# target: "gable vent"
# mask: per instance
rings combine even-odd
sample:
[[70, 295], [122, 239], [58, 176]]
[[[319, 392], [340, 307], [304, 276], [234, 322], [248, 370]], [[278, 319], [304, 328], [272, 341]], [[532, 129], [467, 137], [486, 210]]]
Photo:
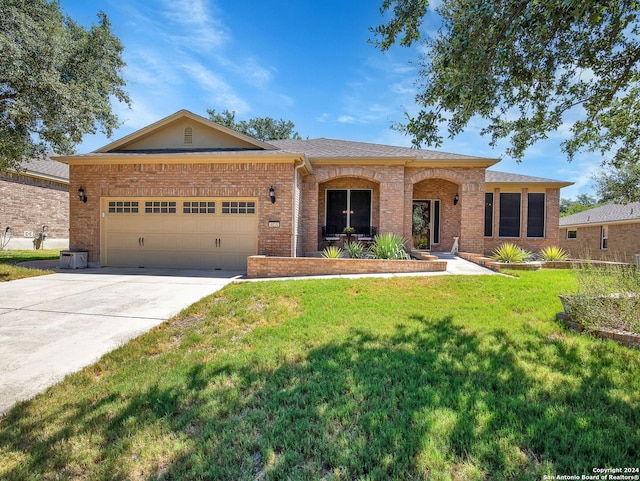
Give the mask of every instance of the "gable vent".
[[184, 144], [192, 144], [193, 139], [193, 135], [192, 128], [190, 127], [186, 127], [184, 130]]

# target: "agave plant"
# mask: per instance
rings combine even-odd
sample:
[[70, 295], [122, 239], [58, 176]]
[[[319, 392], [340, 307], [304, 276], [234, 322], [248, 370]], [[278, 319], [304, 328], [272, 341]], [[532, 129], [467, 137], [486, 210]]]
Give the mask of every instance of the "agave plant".
[[374, 241], [370, 249], [371, 257], [375, 259], [408, 259], [408, 255], [405, 250], [406, 239], [399, 235], [392, 232], [374, 236]]
[[563, 249], [557, 246], [550, 246], [543, 248], [540, 252], [540, 258], [545, 261], [564, 261], [569, 258], [569, 254]]
[[366, 250], [365, 246], [361, 243], [357, 241], [346, 244], [344, 249], [348, 257], [357, 259], [365, 257]]
[[499, 262], [506, 263], [520, 263], [527, 262], [531, 258], [532, 254], [514, 243], [504, 243], [495, 250], [491, 258]]
[[343, 257], [344, 251], [343, 253], [343, 249], [337, 246], [327, 246], [323, 251], [321, 255], [322, 255], [323, 258], [333, 258], [331, 259], [339, 258]]

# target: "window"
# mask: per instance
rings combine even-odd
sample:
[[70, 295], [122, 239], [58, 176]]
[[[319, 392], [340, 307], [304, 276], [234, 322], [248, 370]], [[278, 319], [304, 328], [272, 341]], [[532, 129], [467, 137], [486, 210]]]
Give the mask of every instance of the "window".
[[109, 201], [108, 206], [108, 213], [138, 213], [138, 201]]
[[215, 202], [197, 202], [183, 202], [183, 213], [188, 214], [188, 213], [195, 214], [204, 214], [206, 213], [211, 214], [215, 214]]
[[484, 231], [484, 237], [493, 237], [493, 193], [485, 193]]
[[372, 191], [369, 189], [328, 189], [326, 192], [326, 225], [334, 226], [339, 233], [346, 227], [353, 227], [357, 229], [361, 229], [371, 225], [371, 217]]
[[222, 203], [222, 214], [255, 214], [255, 202], [243, 201], [226, 201]]
[[170, 201], [146, 201], [145, 204], [145, 213], [177, 213], [176, 206], [176, 202]]
[[606, 225], [601, 227], [601, 249], [604, 250], [608, 249], [608, 225], [607, 227]]
[[440, 200], [433, 200], [432, 203], [433, 218], [432, 225], [432, 230], [433, 244], [440, 244]]
[[573, 239], [577, 239], [577, 230], [573, 230], [569, 229], [567, 231], [566, 238], [569, 240]]
[[545, 193], [529, 193], [528, 196], [527, 225], [527, 237], [544, 237], [545, 229]]
[[499, 222], [499, 237], [520, 237], [521, 211], [521, 193], [500, 193], [500, 206], [499, 213], [500, 217]]

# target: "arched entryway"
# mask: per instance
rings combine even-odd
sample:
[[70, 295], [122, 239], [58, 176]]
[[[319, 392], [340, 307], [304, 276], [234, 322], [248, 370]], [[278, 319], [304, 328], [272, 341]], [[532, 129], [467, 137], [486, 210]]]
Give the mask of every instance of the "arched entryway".
[[328, 244], [343, 236], [345, 227], [354, 229], [352, 236], [370, 238], [376, 234], [380, 219], [380, 186], [378, 182], [358, 177], [340, 177], [330, 179], [319, 184], [318, 195], [318, 221], [319, 225], [318, 250], [322, 250]]
[[411, 219], [411, 240], [413, 248], [428, 249], [434, 251], [450, 251], [453, 245], [454, 237], [460, 237], [460, 226], [459, 187], [456, 183], [443, 179], [429, 178], [413, 184]]

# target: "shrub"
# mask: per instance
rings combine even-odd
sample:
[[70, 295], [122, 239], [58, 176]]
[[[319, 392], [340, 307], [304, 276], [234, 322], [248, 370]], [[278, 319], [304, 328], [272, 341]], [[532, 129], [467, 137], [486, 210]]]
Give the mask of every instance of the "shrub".
[[540, 259], [544, 261], [566, 261], [569, 257], [568, 253], [563, 249], [557, 246], [551, 246], [543, 248], [540, 252]]
[[578, 286], [577, 294], [564, 297], [565, 308], [573, 320], [580, 323], [588, 329], [593, 329], [603, 327], [614, 329], [620, 329], [640, 333], [640, 271], [636, 266], [613, 263], [598, 264], [589, 263], [574, 270]]
[[417, 248], [420, 249], [428, 249], [429, 247], [429, 240], [427, 237], [423, 236], [418, 240], [417, 244]]
[[409, 258], [405, 250], [406, 239], [399, 235], [392, 232], [374, 236], [374, 241], [370, 249], [371, 257], [375, 259], [407, 259]]
[[327, 246], [323, 251], [321, 255], [322, 255], [323, 258], [339, 258], [343, 257], [344, 252], [343, 252], [342, 248], [341, 248], [337, 246]]
[[531, 258], [532, 254], [514, 243], [504, 243], [495, 250], [491, 258], [499, 262], [506, 263], [520, 263], [527, 262]]
[[365, 246], [361, 243], [356, 241], [356, 242], [347, 243], [344, 249], [348, 257], [357, 259], [365, 257], [366, 250]]

